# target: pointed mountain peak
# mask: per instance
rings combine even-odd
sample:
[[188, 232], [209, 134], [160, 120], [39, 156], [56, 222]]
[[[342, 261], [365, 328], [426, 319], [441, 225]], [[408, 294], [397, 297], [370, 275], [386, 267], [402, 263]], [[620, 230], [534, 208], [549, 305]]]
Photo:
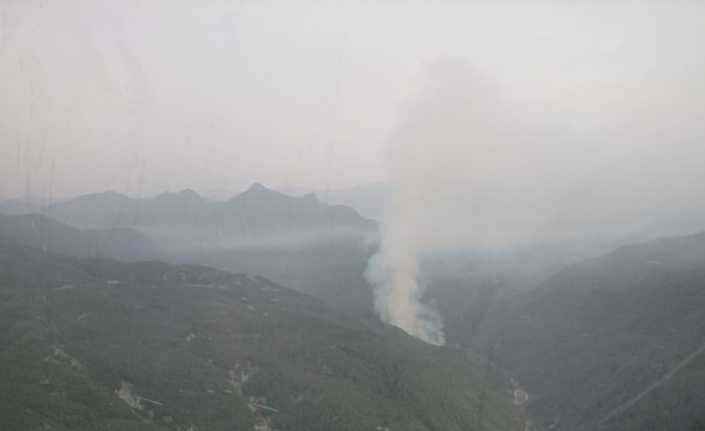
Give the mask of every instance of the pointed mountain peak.
[[254, 182], [248, 189], [237, 196], [234, 199], [245, 196], [259, 197], [274, 196], [282, 197], [286, 195], [271, 189], [258, 182]]
[[255, 193], [270, 192], [271, 190], [266, 187], [262, 184], [257, 182], [255, 182], [247, 189], [246, 193]]
[[186, 189], [184, 189], [179, 192], [178, 193], [183, 196], [196, 197], [200, 197], [200, 195], [192, 189], [188, 188]]
[[195, 201], [202, 201], [207, 200], [195, 191], [192, 189], [188, 188], [183, 190], [175, 194], [182, 200]]

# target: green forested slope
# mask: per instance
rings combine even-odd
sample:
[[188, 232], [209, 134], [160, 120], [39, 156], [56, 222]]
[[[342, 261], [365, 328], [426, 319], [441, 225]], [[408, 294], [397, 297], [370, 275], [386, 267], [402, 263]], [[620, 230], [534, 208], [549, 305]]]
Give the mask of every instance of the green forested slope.
[[489, 368], [463, 352], [426, 345], [388, 326], [353, 320], [330, 311], [315, 300], [254, 276], [232, 274], [197, 266], [174, 266], [158, 263], [127, 264], [110, 261], [84, 261], [54, 256], [6, 241], [0, 242], [0, 394], [0, 430], [150, 430], [154, 429], [241, 430], [459, 430], [515, 430], [517, 417], [503, 383], [495, 374], [485, 375]]

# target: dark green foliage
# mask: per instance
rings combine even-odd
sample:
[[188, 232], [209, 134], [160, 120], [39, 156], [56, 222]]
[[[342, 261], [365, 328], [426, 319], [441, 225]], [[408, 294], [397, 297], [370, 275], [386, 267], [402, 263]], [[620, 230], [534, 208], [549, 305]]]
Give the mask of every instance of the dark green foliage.
[[696, 235], [625, 247], [605, 256], [569, 267], [550, 279], [535, 291], [517, 298], [501, 312], [488, 319], [474, 342], [474, 348], [484, 352], [490, 344], [497, 346], [498, 363], [521, 381], [531, 393], [530, 411], [555, 430], [688, 430], [705, 419], [705, 308], [705, 235]]
[[[512, 430], [516, 419], [502, 380], [494, 374], [485, 399], [479, 397], [486, 367], [465, 353], [426, 345], [389, 326], [352, 319], [333, 312], [317, 301], [259, 278], [190, 265], [174, 266], [154, 262], [132, 264], [95, 260], [91, 262], [58, 257], [0, 240], [0, 342], [0, 421], [2, 430], [46, 429], [91, 431], [179, 429], [218, 430], [252, 430], [256, 424], [282, 431], [345, 430], [353, 431], [386, 427], [392, 430]], [[482, 402], [487, 413], [480, 424], [477, 415]], [[132, 406], [118, 397], [118, 393], [132, 395]]]

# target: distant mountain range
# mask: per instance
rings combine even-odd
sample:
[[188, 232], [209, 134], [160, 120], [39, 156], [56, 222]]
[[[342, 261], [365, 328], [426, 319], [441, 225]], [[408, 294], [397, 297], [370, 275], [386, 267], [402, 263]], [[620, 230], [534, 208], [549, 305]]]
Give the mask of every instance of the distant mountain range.
[[[125, 254], [116, 249], [120, 244], [128, 256], [133, 249], [135, 259], [147, 258], [180, 263], [198, 263], [232, 271], [256, 273], [306, 293], [313, 294], [338, 308], [357, 313], [372, 311], [372, 294], [363, 274], [367, 260], [373, 252], [376, 223], [362, 217], [349, 207], [321, 202], [315, 195], [291, 196], [269, 189], [260, 184], [253, 184], [248, 190], [226, 201], [216, 201], [205, 198], [190, 190], [173, 193], [163, 193], [153, 198], [133, 198], [111, 191], [81, 196], [43, 208], [43, 215], [22, 221], [27, 228], [15, 232], [15, 238], [26, 237], [20, 242], [41, 248], [51, 241], [47, 249], [75, 256], [125, 258]], [[65, 231], [73, 228], [63, 223], [83, 229], [82, 235], [102, 239], [106, 238], [104, 231], [116, 236], [115, 243], [84, 239], [77, 243], [63, 240]], [[135, 249], [128, 248], [130, 234], [135, 239]], [[106, 246], [102, 249], [96, 245], [100, 243]], [[56, 222], [47, 217], [62, 221]]]
[[290, 195], [273, 190], [255, 182], [245, 191], [228, 200], [213, 200], [200, 195], [191, 189], [186, 189], [179, 192], [166, 192], [150, 198], [136, 198], [112, 191], [88, 194], [45, 206], [37, 205], [18, 199], [0, 200], [0, 214], [21, 214], [40, 213], [77, 227], [99, 229], [122, 227], [133, 227], [150, 230], [159, 235], [173, 228], [186, 228], [190, 233], [199, 232], [198, 236], [187, 240], [239, 239], [292, 231], [314, 234], [321, 231], [339, 231], [342, 235], [346, 232], [375, 229], [375, 222], [360, 215], [358, 211], [368, 214], [372, 218], [380, 218], [386, 189], [381, 183], [340, 190], [321, 191], [316, 194]]
[[190, 190], [173, 193], [164, 193], [152, 198], [131, 198], [115, 192], [106, 192], [81, 196], [64, 202], [53, 204], [45, 209], [47, 214], [59, 220], [81, 227], [103, 228], [120, 226], [141, 227], [185, 227], [218, 235], [250, 236], [259, 234], [316, 229], [367, 229], [373, 227], [373, 223], [363, 218], [354, 209], [340, 205], [329, 205], [319, 201], [313, 193], [300, 197], [288, 196], [255, 183], [246, 191], [227, 201], [216, 201], [205, 198]]
[[429, 346], [387, 325], [353, 319], [331, 311], [314, 299], [255, 276], [228, 273], [200, 266], [156, 263], [123, 263], [107, 260], [81, 260], [56, 255], [0, 238], [0, 403], [0, 426], [9, 430], [106, 431], [208, 430], [357, 431], [361, 430], [458, 431], [476, 430], [505, 431], [519, 429], [522, 411], [511, 404], [507, 381], [485, 362], [462, 351]]

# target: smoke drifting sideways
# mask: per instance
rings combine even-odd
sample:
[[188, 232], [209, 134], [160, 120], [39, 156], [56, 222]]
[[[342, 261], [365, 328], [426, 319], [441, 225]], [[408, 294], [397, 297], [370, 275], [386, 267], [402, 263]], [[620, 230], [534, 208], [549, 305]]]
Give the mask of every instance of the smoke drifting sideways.
[[375, 290], [375, 308], [382, 319], [431, 344], [444, 344], [443, 323], [437, 312], [423, 301], [424, 293], [418, 262], [420, 256], [438, 251], [470, 248], [505, 249], [539, 241], [611, 241], [644, 239], [655, 236], [688, 233], [705, 227], [705, 143], [702, 116], [703, 92], [674, 89], [649, 82], [623, 89], [621, 103], [613, 103], [615, 94], [594, 95], [562, 105], [574, 108], [559, 110], [547, 104], [521, 104], [463, 59], [447, 59], [430, 66], [428, 90], [406, 108], [394, 133], [390, 136], [385, 155], [390, 193], [381, 225], [382, 236], [378, 253], [371, 258], [365, 275]]

